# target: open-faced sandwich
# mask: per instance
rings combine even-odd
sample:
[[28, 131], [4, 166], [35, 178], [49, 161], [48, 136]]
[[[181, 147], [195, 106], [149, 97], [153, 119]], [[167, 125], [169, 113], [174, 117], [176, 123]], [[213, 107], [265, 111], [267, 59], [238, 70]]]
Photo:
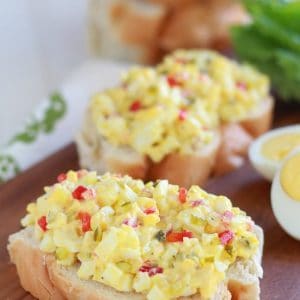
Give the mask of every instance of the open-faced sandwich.
[[78, 171], [59, 175], [57, 184], [45, 188], [45, 193], [27, 207], [28, 214], [22, 219], [22, 224], [25, 228], [9, 237], [8, 249], [12, 262], [16, 265], [22, 286], [34, 296], [40, 299], [119, 299], [143, 299], [156, 300], [179, 299], [212, 299], [216, 300], [237, 299], [259, 299], [259, 279], [262, 275], [261, 260], [263, 237], [262, 230], [239, 208], [233, 207], [228, 198], [209, 194], [197, 186], [193, 186], [188, 190], [169, 184], [167, 180], [145, 183], [140, 180], [135, 180], [128, 176], [123, 177], [115, 175], [106, 174], [100, 177], [94, 172]]
[[164, 178], [173, 183], [188, 187], [194, 184], [203, 184], [210, 174], [222, 174], [242, 165], [247, 153], [247, 149], [253, 138], [266, 131], [270, 126], [272, 114], [273, 100], [269, 93], [269, 80], [249, 66], [239, 64], [214, 52], [204, 51], [178, 51], [168, 57], [155, 68], [145, 67], [137, 67], [130, 70], [124, 75], [119, 86], [96, 94], [89, 104], [82, 129], [77, 138], [77, 142], [81, 166], [90, 169], [94, 169], [102, 173], [106, 171], [130, 175], [144, 180]]

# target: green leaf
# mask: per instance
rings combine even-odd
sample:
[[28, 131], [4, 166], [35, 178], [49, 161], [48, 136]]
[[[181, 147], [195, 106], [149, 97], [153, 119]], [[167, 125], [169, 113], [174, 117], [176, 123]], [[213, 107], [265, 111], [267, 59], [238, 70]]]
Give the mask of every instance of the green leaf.
[[19, 165], [18, 164], [14, 158], [10, 155], [4, 154], [0, 154], [0, 183], [2, 183], [7, 180], [13, 177], [19, 173], [20, 169]]
[[25, 127], [24, 130], [18, 133], [13, 137], [9, 143], [11, 146], [11, 144], [19, 142], [28, 144], [34, 142], [37, 138], [39, 134], [44, 133], [50, 133], [54, 130], [55, 126], [60, 119], [64, 116], [67, 110], [67, 103], [59, 92], [55, 92], [50, 96], [48, 105], [44, 113], [43, 117], [39, 120], [34, 116]]

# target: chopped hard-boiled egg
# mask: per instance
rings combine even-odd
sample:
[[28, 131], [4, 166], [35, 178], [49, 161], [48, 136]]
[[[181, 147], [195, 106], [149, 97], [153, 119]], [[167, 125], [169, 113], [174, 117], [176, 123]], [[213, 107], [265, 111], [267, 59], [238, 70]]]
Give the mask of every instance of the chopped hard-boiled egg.
[[153, 162], [159, 162], [168, 154], [177, 152], [186, 154], [193, 153], [195, 148], [209, 144], [214, 138], [215, 133], [220, 123], [240, 121], [256, 110], [261, 102], [267, 99], [269, 91], [269, 83], [267, 78], [250, 67], [239, 64], [217, 53], [208, 51], [176, 51], [175, 53], [166, 57], [164, 61], [155, 68], [145, 67], [135, 67], [124, 74], [122, 82], [119, 86], [97, 94], [91, 99], [90, 108], [92, 116], [92, 121], [100, 134], [112, 144], [116, 146], [129, 146], [138, 152], [148, 156]]
[[217, 196], [207, 193], [197, 186], [193, 186], [189, 190], [170, 184], [165, 180], [147, 183], [127, 177], [107, 174], [98, 177], [94, 172], [81, 171], [76, 172], [72, 171], [59, 175], [57, 183], [50, 187], [45, 188], [45, 193], [34, 203], [29, 204], [27, 208], [28, 214], [22, 219], [22, 226], [34, 227], [39, 244], [40, 249], [55, 256], [58, 264], [66, 266], [76, 266], [78, 278], [97, 281], [112, 287], [118, 291], [143, 293], [149, 299], [169, 299], [196, 294], [200, 294], [203, 299], [209, 299], [215, 293], [218, 286], [224, 279], [227, 269], [237, 260], [250, 259], [258, 249], [258, 239], [253, 231], [251, 219], [243, 211], [233, 207], [229, 199], [223, 196]]
[[249, 150], [249, 157], [252, 164], [257, 171], [268, 180], [272, 181], [274, 177], [277, 170], [282, 162], [289, 154], [291, 152], [298, 147], [300, 147], [300, 125], [290, 125], [292, 126], [283, 127], [273, 130], [259, 137], [251, 146]]

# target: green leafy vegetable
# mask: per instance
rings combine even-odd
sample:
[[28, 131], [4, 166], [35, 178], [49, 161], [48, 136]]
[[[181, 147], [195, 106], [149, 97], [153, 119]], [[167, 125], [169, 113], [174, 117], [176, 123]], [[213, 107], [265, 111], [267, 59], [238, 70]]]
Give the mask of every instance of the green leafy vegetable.
[[300, 1], [274, 0], [243, 0], [244, 5], [252, 16], [252, 23], [247, 25], [233, 27], [231, 33], [234, 47], [237, 54], [240, 58], [253, 64], [263, 72], [269, 75], [275, 88], [283, 99], [291, 99], [300, 101], [300, 93], [299, 89], [300, 85]]

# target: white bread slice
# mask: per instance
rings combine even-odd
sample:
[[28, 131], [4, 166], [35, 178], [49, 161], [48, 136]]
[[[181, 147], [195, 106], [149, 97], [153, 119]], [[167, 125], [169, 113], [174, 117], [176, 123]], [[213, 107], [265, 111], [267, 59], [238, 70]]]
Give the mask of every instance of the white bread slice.
[[135, 61], [151, 63], [157, 60], [157, 53], [156, 40], [167, 12], [165, 7], [159, 3], [152, 3], [148, 1], [131, 0], [127, 1], [121, 0], [89, 0], [89, 38], [91, 54], [97, 56], [102, 56], [129, 61]]
[[81, 167], [86, 168], [91, 170], [95, 170], [101, 174], [105, 172], [118, 173], [124, 175], [129, 175], [134, 178], [145, 180], [168, 179], [171, 183], [188, 188], [193, 184], [203, 185], [211, 174], [214, 166], [217, 153], [220, 143], [220, 137], [218, 132], [215, 133], [215, 137], [212, 142], [207, 145], [195, 147], [195, 152], [191, 155], [186, 155], [175, 153], [168, 155], [160, 163], [153, 163], [143, 155], [129, 147], [118, 147], [114, 146], [104, 139], [97, 131], [95, 126], [92, 121], [91, 112], [88, 110], [85, 116], [82, 128], [76, 138], [76, 141]]
[[[90, 299], [88, 300], [125, 300], [129, 299], [138, 300], [145, 300], [145, 295], [134, 293], [123, 293], [98, 282], [79, 279], [76, 274], [76, 267], [64, 267], [57, 264], [53, 255], [44, 253], [39, 250], [37, 241], [33, 238], [33, 227], [29, 227], [9, 236], [8, 250], [11, 260], [16, 266], [20, 281], [23, 288], [37, 298], [42, 300], [46, 299], [59, 300], [65, 299], [76, 300]], [[260, 261], [262, 253], [263, 235], [261, 228], [256, 225], [255, 229], [260, 242], [261, 247], [257, 253], [252, 259], [245, 262], [239, 261], [232, 265], [228, 272], [227, 280], [220, 285], [212, 300], [227, 300], [234, 299], [245, 300], [259, 300], [259, 279], [262, 275], [262, 270], [260, 265]], [[200, 295], [195, 295], [191, 297], [182, 297], [181, 300], [188, 299], [202, 300]]]
[[234, 24], [244, 21], [245, 15], [241, 5], [231, 0], [221, 1], [211, 0], [213, 1], [195, 1], [175, 11], [170, 17], [161, 35], [159, 43], [162, 49], [168, 52], [183, 48], [208, 48], [213, 47], [219, 49], [228, 49], [230, 40], [229, 33], [229, 27]]
[[214, 172], [215, 175], [222, 175], [242, 166], [247, 157], [248, 149], [253, 139], [270, 129], [272, 122], [274, 100], [271, 96], [257, 106], [255, 110], [250, 113], [247, 118], [239, 122], [231, 123], [224, 123], [221, 127], [221, 144], [217, 156], [218, 163], [215, 165]]

